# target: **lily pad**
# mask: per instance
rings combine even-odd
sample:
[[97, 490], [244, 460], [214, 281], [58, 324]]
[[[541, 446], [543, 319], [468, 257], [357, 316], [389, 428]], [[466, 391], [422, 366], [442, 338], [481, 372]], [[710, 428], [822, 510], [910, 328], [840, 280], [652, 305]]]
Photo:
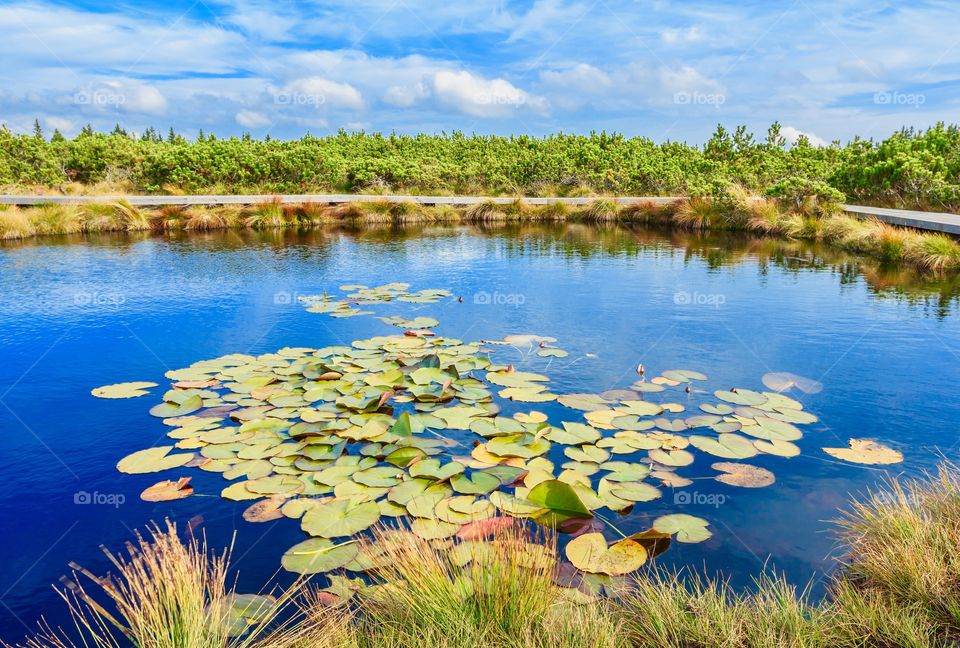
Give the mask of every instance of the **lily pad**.
[[709, 523], [701, 518], [685, 514], [672, 514], [659, 517], [653, 522], [653, 529], [660, 532], [675, 535], [678, 541], [684, 543], [698, 543], [709, 539], [712, 535], [708, 528]]
[[107, 399], [123, 399], [139, 397], [150, 394], [148, 389], [158, 386], [156, 383], [148, 382], [129, 382], [103, 386], [94, 389], [90, 392], [95, 397]]
[[604, 574], [615, 576], [630, 573], [640, 568], [647, 561], [647, 551], [641, 544], [633, 540], [624, 539], [609, 546], [601, 533], [588, 533], [576, 537], [567, 544], [566, 551], [566, 556], [574, 566], [586, 572]]
[[331, 571], [342, 567], [356, 558], [359, 551], [358, 543], [352, 540], [336, 544], [325, 538], [311, 538], [291, 547], [280, 560], [285, 570], [306, 575]]
[[325, 538], [331, 538], [349, 536], [369, 528], [379, 520], [381, 515], [379, 508], [375, 502], [371, 501], [357, 503], [351, 500], [338, 498], [313, 508], [305, 513], [301, 520], [303, 530], [310, 535]]
[[175, 481], [168, 480], [159, 482], [145, 489], [141, 494], [141, 499], [152, 502], [157, 502], [170, 501], [185, 498], [193, 494], [194, 490], [190, 483], [191, 478], [185, 477]]
[[130, 474], [139, 474], [157, 472], [183, 466], [194, 458], [195, 454], [189, 453], [168, 454], [174, 446], [163, 446], [137, 451], [118, 461], [117, 468], [120, 472]]
[[886, 465], [899, 463], [903, 461], [902, 453], [878, 442], [865, 439], [849, 439], [849, 448], [823, 448], [824, 452], [838, 459], [854, 463], [872, 465]]
[[775, 477], [773, 473], [761, 467], [746, 464], [731, 462], [718, 462], [711, 465], [711, 468], [723, 473], [714, 478], [719, 482], [734, 486], [753, 488], [769, 486], [775, 482]]

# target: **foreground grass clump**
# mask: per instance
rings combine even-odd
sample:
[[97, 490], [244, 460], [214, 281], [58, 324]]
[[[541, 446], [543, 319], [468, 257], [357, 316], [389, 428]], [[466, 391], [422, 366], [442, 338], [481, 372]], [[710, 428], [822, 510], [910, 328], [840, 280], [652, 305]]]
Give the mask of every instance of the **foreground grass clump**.
[[[399, 529], [380, 529], [360, 547], [370, 581], [337, 575], [327, 589], [306, 588], [300, 580], [238, 637], [224, 630], [223, 619], [236, 620], [236, 593], [226, 585], [229, 553], [213, 554], [195, 540], [181, 541], [174, 527], [154, 528], [131, 549], [129, 560], [113, 559], [117, 574], [103, 579], [83, 571], [88, 587], [69, 581], [63, 596], [70, 605], [82, 643], [49, 626], [20, 645], [26, 648], [133, 645], [141, 648], [332, 648], [519, 647], [688, 648], [947, 648], [960, 636], [960, 469], [945, 464], [936, 475], [905, 483], [895, 482], [854, 502], [837, 524], [847, 553], [823, 600], [815, 601], [776, 575], [761, 575], [747, 592], [734, 592], [724, 581], [652, 568], [633, 580], [609, 585], [603, 596], [561, 566], [554, 537], [514, 523], [494, 532], [491, 541], [457, 540], [453, 552]], [[296, 596], [296, 607], [285, 605]]]
[[[129, 544], [127, 557], [106, 553], [117, 573], [101, 578], [72, 563], [75, 579], [63, 578], [64, 590], [57, 590], [68, 604], [79, 638], [43, 625], [42, 633], [28, 639], [24, 646], [31, 648], [89, 645], [107, 647], [132, 645], [138, 648], [241, 648], [254, 645], [287, 646], [285, 642], [299, 631], [298, 624], [277, 620], [291, 597], [301, 588], [298, 583], [278, 600], [269, 596], [239, 597], [228, 584], [227, 577], [231, 553], [230, 548], [219, 554], [209, 551], [205, 543], [192, 538], [185, 542], [180, 539], [175, 526], [168, 522], [166, 529], [152, 526], [145, 537], [138, 535], [136, 544]], [[244, 626], [251, 617], [261, 621], [242, 635], [235, 628]]]

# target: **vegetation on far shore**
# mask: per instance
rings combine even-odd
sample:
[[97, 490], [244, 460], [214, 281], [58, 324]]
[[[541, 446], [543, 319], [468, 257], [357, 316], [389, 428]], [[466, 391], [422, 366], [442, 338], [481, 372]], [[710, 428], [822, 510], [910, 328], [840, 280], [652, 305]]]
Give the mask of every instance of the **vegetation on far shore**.
[[367, 193], [534, 196], [720, 196], [734, 183], [756, 194], [794, 202], [813, 195], [822, 200], [946, 211], [960, 207], [960, 126], [939, 124], [925, 131], [902, 130], [881, 141], [856, 139], [844, 145], [814, 146], [804, 138], [789, 147], [776, 123], [764, 137], [755, 137], [742, 126], [731, 132], [721, 126], [703, 147], [673, 141], [658, 144], [647, 138], [601, 133], [539, 137], [450, 134], [408, 136], [342, 132], [324, 137], [307, 136], [293, 141], [220, 138], [202, 134], [190, 140], [172, 131], [165, 137], [151, 129], [136, 136], [118, 127], [110, 134], [95, 133], [89, 126], [69, 141], [56, 131], [48, 138], [38, 125], [34, 134], [17, 135], [0, 126], [0, 186], [11, 192], [78, 194], [198, 193], [255, 194], [300, 193]]
[[[174, 526], [153, 529], [122, 558], [113, 557], [115, 573], [105, 579], [76, 566], [61, 593], [70, 607], [76, 627], [65, 631], [42, 624], [39, 633], [15, 645], [30, 648], [133, 645], [138, 648], [189, 648], [460, 647], [512, 646], [642, 648], [928, 648], [954, 645], [960, 629], [960, 470], [949, 464], [919, 480], [896, 482], [854, 501], [838, 522], [838, 535], [846, 553], [822, 600], [814, 600], [776, 575], [761, 575], [749, 592], [736, 592], [723, 582], [688, 572], [674, 573], [653, 566], [634, 580], [600, 585], [571, 577], [557, 556], [555, 538], [522, 526], [498, 527], [492, 544], [463, 541], [457, 562], [430, 542], [398, 530], [380, 529], [364, 546], [378, 548], [368, 572], [369, 581], [336, 576], [323, 591], [303, 579], [269, 599], [236, 593], [227, 577], [229, 553], [211, 553], [204, 542], [181, 540]], [[236, 637], [223, 627], [247, 628], [247, 632]]]
[[560, 203], [532, 206], [520, 199], [503, 205], [489, 200], [463, 209], [449, 206], [423, 206], [410, 202], [390, 202], [383, 200], [332, 205], [320, 203], [285, 204], [278, 201], [242, 206], [137, 208], [123, 201], [83, 205], [43, 205], [27, 208], [0, 206], [0, 240], [90, 232], [125, 231], [202, 231], [235, 228], [300, 228], [342, 223], [373, 224], [533, 222], [538, 221], [573, 221], [597, 223], [649, 223], [693, 231], [725, 230], [824, 242], [853, 253], [868, 255], [888, 264], [904, 264], [933, 275], [960, 270], [960, 241], [948, 235], [924, 232], [844, 215], [834, 207], [810, 197], [796, 205], [787, 205], [781, 200], [752, 197], [744, 188], [734, 185], [719, 196], [682, 199], [670, 204], [643, 203], [621, 206], [611, 199], [599, 198], [584, 207], [573, 208]]

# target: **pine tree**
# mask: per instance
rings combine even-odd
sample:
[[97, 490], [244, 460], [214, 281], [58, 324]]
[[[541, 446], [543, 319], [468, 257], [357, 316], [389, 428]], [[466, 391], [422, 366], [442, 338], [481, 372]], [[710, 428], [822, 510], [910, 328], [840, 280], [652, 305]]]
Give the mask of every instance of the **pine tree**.
[[44, 138], [43, 132], [40, 123], [38, 119], [35, 119], [34, 124], [33, 131], [33, 135], [36, 139], [43, 140]]
[[67, 140], [58, 129], [55, 129], [51, 137], [51, 142], [62, 142]]

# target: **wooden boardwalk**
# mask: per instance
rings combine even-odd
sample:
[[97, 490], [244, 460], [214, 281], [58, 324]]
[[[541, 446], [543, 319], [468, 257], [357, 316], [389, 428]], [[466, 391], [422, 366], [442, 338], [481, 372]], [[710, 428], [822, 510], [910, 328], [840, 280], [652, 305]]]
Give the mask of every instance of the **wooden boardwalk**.
[[[443, 196], [375, 195], [363, 194], [289, 194], [285, 195], [197, 195], [182, 196], [160, 195], [103, 196], [17, 195], [0, 195], [0, 204], [16, 205], [63, 204], [90, 204], [110, 202], [122, 199], [135, 206], [198, 205], [247, 205], [278, 200], [284, 203], [301, 203], [310, 202], [332, 204], [356, 202], [372, 202], [385, 200], [395, 202], [411, 202], [422, 205], [439, 205], [466, 206], [489, 201], [507, 205], [514, 201], [513, 197]], [[915, 211], [853, 205], [842, 205], [843, 210], [852, 215], [863, 218], [875, 218], [891, 224], [926, 230], [942, 232], [960, 236], [960, 215], [948, 213]], [[575, 206], [587, 205], [597, 199], [592, 197], [552, 198], [524, 197], [524, 202], [533, 205], [560, 203]], [[618, 204], [625, 205], [648, 202], [659, 204], [667, 204], [682, 199], [679, 197], [613, 197]]]

